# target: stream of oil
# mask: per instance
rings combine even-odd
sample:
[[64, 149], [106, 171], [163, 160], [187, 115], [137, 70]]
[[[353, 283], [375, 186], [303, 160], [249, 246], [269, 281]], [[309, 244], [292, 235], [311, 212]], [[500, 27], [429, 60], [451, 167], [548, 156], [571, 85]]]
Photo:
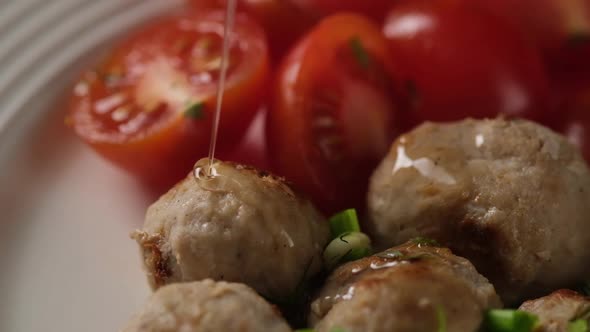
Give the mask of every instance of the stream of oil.
[[[232, 34], [234, 23], [236, 8], [237, 4], [237, 0], [227, 0], [224, 27], [221, 66], [217, 90], [216, 101], [216, 106], [211, 134], [209, 151], [208, 156], [208, 164], [204, 172], [207, 177], [215, 177], [217, 174], [214, 168], [214, 160], [217, 141], [219, 128], [220, 117], [222, 109], [223, 99], [225, 87], [227, 72], [229, 64], [229, 53], [231, 45]], [[197, 169], [195, 169], [195, 175], [199, 174]]]

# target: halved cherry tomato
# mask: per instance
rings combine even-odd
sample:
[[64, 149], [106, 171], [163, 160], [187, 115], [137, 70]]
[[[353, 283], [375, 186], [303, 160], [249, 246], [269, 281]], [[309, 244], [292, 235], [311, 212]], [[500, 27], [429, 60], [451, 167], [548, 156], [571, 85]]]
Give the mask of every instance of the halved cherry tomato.
[[354, 14], [337, 14], [321, 21], [291, 52], [278, 72], [273, 103], [268, 113], [267, 126], [267, 141], [270, 159], [277, 173], [284, 176], [310, 195], [322, 210], [329, 213], [348, 207], [363, 207], [369, 175], [386, 152], [395, 132], [395, 111], [394, 98], [390, 93], [393, 89], [389, 75], [390, 69], [387, 42], [373, 23], [364, 17]]
[[[316, 18], [309, 12], [303, 10], [293, 4], [291, 0], [238, 0], [238, 11], [247, 13], [263, 27], [267, 35], [270, 49], [273, 59], [279, 61], [297, 39], [301, 37], [304, 33], [316, 23]], [[191, 2], [197, 9], [210, 8], [224, 8], [227, 4], [227, 0], [191, 0]]]
[[473, 3], [507, 20], [525, 33], [526, 37], [538, 46], [543, 52], [552, 69], [560, 74], [575, 75], [581, 70], [586, 68], [586, 77], [590, 72], [588, 61], [590, 54], [590, 1], [584, 0], [474, 0]]
[[570, 142], [579, 147], [587, 162], [590, 164], [590, 77], [583, 81], [563, 83], [561, 94], [563, 102], [559, 105], [562, 111], [563, 123], [560, 131], [568, 138]]
[[[224, 14], [220, 12], [204, 12], [197, 14], [188, 14], [162, 19], [140, 29], [120, 44], [97, 68], [84, 73], [72, 92], [68, 121], [77, 135], [105, 157], [152, 184], [167, 186], [187, 173], [194, 162], [207, 154], [215, 105], [215, 96], [220, 72]], [[220, 129], [220, 148], [228, 147], [240, 139], [261, 103], [269, 67], [266, 44], [263, 31], [256, 23], [244, 16], [238, 15], [235, 22], [235, 33], [232, 40]]]
[[321, 16], [332, 14], [344, 11], [354, 12], [363, 14], [378, 20], [382, 20], [393, 5], [395, 1], [391, 0], [292, 0], [302, 8]]
[[406, 82], [407, 90], [410, 99], [412, 120], [450, 121], [470, 117], [480, 118], [493, 117], [499, 114], [537, 119], [542, 116], [548, 89], [548, 80], [538, 51], [526, 43], [511, 27], [495, 16], [459, 1], [418, 1], [396, 6], [387, 17], [383, 30], [389, 41], [392, 56], [397, 72], [397, 78]]

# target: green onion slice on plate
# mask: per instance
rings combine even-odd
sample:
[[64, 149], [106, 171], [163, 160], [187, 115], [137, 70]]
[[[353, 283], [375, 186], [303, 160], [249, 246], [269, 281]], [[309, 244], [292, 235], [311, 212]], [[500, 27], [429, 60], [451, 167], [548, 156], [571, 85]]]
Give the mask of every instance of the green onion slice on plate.
[[332, 238], [335, 238], [343, 234], [353, 232], [360, 232], [360, 227], [356, 211], [355, 209], [347, 209], [336, 214], [329, 219]]

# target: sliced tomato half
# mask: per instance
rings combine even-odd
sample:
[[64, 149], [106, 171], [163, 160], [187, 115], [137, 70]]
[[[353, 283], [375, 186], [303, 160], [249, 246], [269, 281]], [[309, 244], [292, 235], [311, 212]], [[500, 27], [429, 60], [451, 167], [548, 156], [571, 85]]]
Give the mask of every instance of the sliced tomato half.
[[[77, 135], [105, 157], [152, 184], [166, 186], [186, 174], [196, 160], [206, 155], [209, 145], [218, 81], [220, 76], [224, 14], [221, 10], [164, 18], [139, 29], [116, 47], [99, 66], [85, 72], [75, 86], [71, 95], [70, 112], [67, 120]], [[269, 68], [267, 47], [262, 29], [246, 16], [238, 15], [235, 22], [235, 32], [232, 36], [223, 109], [221, 116], [219, 148], [223, 149], [233, 145], [241, 138], [262, 101]]]
[[322, 210], [329, 213], [348, 207], [363, 207], [369, 175], [385, 153], [396, 132], [395, 127], [396, 108], [394, 98], [391, 93], [394, 89], [389, 75], [390, 69], [387, 42], [377, 27], [370, 20], [355, 14], [337, 14], [321, 21], [291, 52], [284, 62], [277, 75], [273, 103], [268, 113], [267, 138], [270, 160], [274, 165], [276, 172], [286, 177], [310, 195]]

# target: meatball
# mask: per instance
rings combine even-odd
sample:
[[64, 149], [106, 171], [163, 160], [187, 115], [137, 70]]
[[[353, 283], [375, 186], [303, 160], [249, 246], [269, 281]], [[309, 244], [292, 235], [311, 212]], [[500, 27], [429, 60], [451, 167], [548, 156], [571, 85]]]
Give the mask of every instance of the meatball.
[[226, 162], [216, 162], [215, 169], [218, 175], [212, 178], [197, 178], [191, 174], [164, 195], [148, 209], [143, 229], [132, 234], [141, 247], [149, 281], [153, 288], [174, 282], [201, 280], [207, 278], [245, 283], [263, 295], [277, 301], [291, 295], [302, 281], [317, 273], [322, 267], [322, 251], [329, 239], [329, 225], [309, 201], [296, 194], [281, 178], [244, 166]]
[[310, 319], [318, 332], [328, 332], [335, 328], [340, 328], [348, 332], [373, 332], [438, 331], [439, 324], [445, 324], [448, 332], [476, 331], [482, 321], [484, 310], [501, 305], [493, 286], [475, 270], [471, 263], [465, 259], [454, 255], [447, 249], [410, 242], [372, 256], [340, 266], [331, 274], [316, 300], [312, 303]]
[[539, 317], [539, 327], [535, 332], [563, 332], [567, 331], [569, 322], [580, 318], [589, 319], [588, 315], [590, 311], [590, 298], [579, 294], [571, 290], [563, 289], [554, 292], [549, 295], [537, 299], [524, 302], [519, 309], [525, 311], [535, 314]]
[[372, 176], [368, 195], [369, 215], [368, 231], [379, 246], [386, 247], [400, 243], [418, 235], [432, 237], [458, 254], [469, 259], [483, 275], [490, 279], [505, 302], [510, 303], [571, 284], [589, 272], [590, 244], [590, 173], [579, 152], [561, 136], [539, 125], [523, 120], [468, 120], [445, 124], [426, 123], [398, 139]]
[[242, 284], [222, 282], [216, 282], [208, 279], [201, 281], [168, 285], [160, 288], [153, 294], [143, 309], [122, 331], [127, 332], [144, 332], [219, 331], [229, 331], [256, 332], [260, 331], [291, 332], [290, 328], [277, 311], [253, 290]]

